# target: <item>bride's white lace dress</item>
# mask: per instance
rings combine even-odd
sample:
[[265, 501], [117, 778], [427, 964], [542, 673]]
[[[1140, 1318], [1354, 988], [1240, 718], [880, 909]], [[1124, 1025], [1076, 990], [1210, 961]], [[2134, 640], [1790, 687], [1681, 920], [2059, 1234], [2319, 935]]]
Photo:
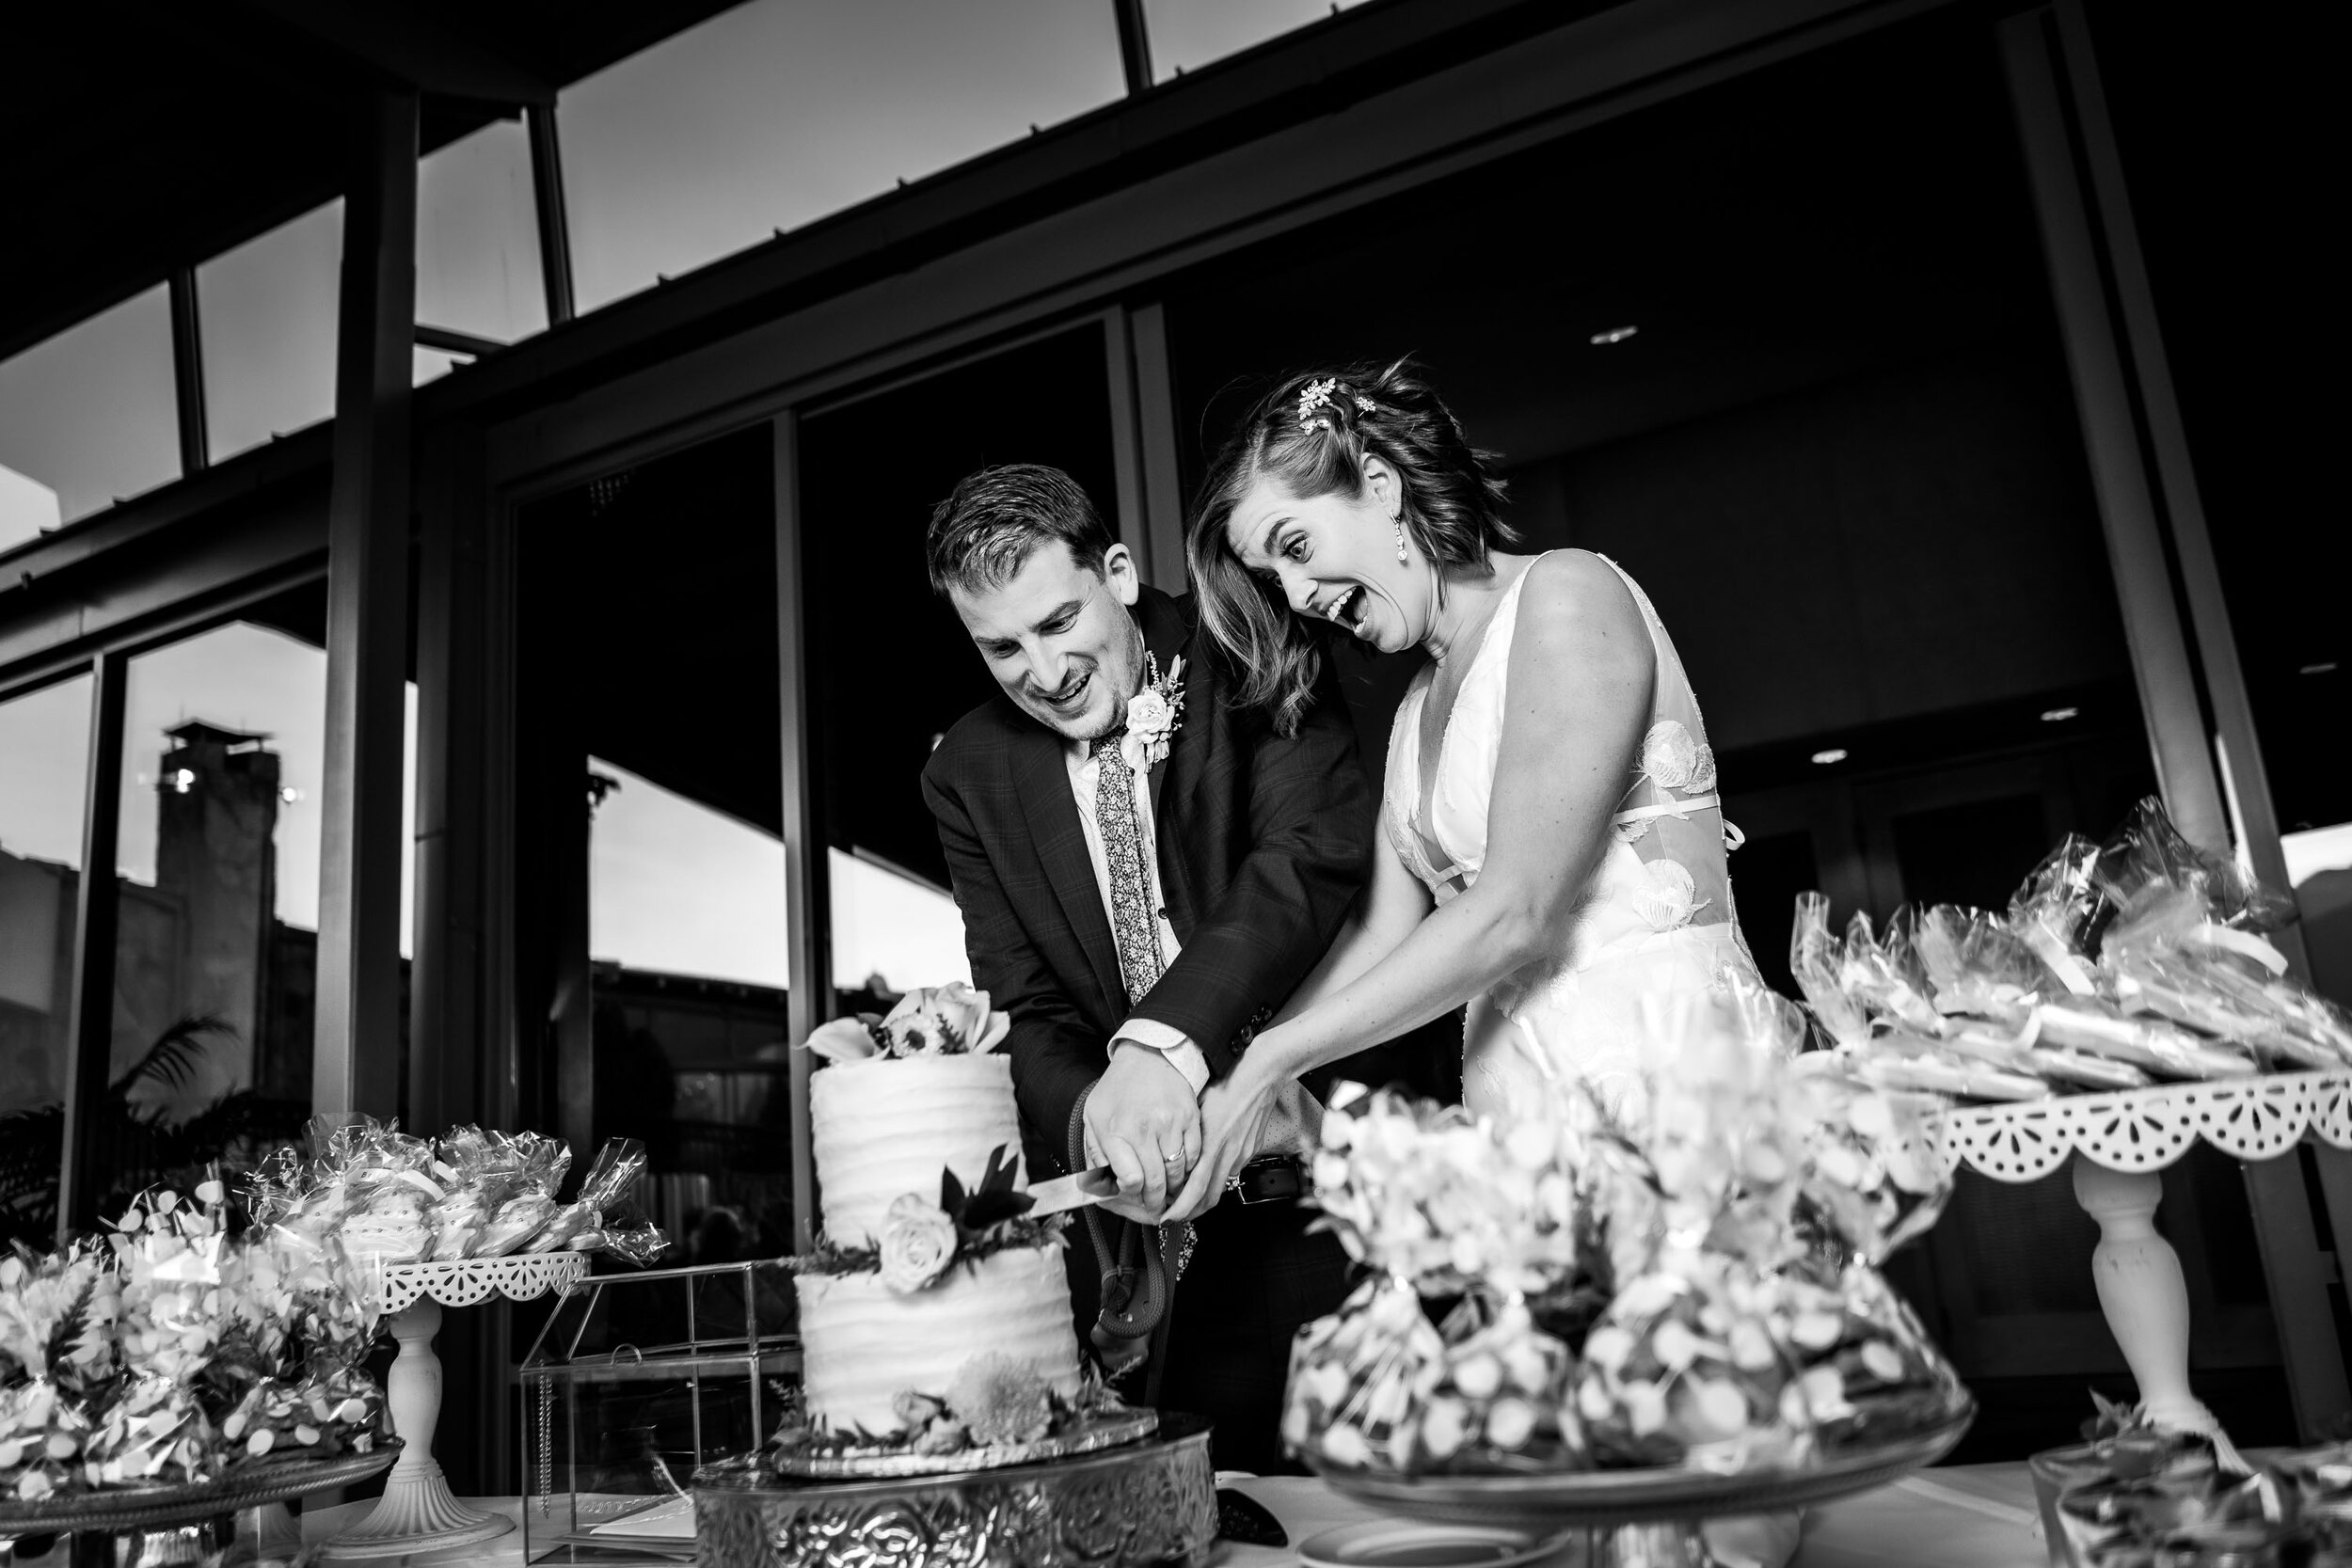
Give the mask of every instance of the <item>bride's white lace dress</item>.
[[[1694, 696], [1673, 644], [1642, 588], [1610, 561], [1638, 605], [1656, 653], [1650, 720], [1637, 767], [1620, 801], [1604, 857], [1549, 953], [1471, 1000], [1465, 1027], [1465, 1101], [1474, 1112], [1526, 1111], [1549, 1100], [1549, 1087], [1581, 1078], [1621, 1113], [1638, 1116], [1644, 1105], [1645, 1018], [1680, 994], [1700, 997], [1714, 990], [1726, 965], [1754, 972], [1734, 917], [1715, 766]], [[1511, 651], [1524, 573], [1503, 593], [1444, 725], [1438, 754], [1424, 767], [1422, 715], [1435, 667], [1417, 677], [1398, 710], [1386, 763], [1383, 822], [1399, 855], [1442, 906], [1475, 882], [1487, 859], [1489, 799], [1502, 740]]]

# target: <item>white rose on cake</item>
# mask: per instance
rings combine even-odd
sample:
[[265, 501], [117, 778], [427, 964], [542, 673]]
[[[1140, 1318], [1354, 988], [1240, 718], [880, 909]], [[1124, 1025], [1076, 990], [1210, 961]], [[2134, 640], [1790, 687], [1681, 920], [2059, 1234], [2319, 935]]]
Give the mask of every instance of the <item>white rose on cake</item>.
[[883, 1284], [895, 1292], [909, 1293], [930, 1286], [946, 1270], [956, 1256], [960, 1240], [954, 1219], [916, 1193], [896, 1198], [887, 1212], [883, 1232], [879, 1242], [880, 1272]]

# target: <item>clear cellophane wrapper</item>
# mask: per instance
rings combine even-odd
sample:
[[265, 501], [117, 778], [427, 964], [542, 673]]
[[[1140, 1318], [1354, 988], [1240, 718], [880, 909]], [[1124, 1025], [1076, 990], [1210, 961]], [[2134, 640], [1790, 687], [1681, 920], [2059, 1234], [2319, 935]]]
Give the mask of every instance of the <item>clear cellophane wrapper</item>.
[[[1828, 929], [1829, 901], [1820, 894], [1799, 895], [1791, 948], [1792, 970], [1815, 1015], [1856, 1070], [1885, 1088], [1937, 1094], [1955, 1099], [2014, 1101], [2046, 1097], [2052, 1090], [2009, 1046], [2004, 1025], [1993, 1022], [1966, 1034], [1938, 1008], [1939, 988], [1931, 960], [1950, 958], [1955, 951], [1939, 928], [1914, 929], [1899, 914], [1882, 943], [1866, 914], [1856, 911], [1841, 940]], [[1989, 999], [1995, 984], [1977, 988]]]
[[2296, 1509], [2312, 1534], [2315, 1547], [2342, 1554], [2352, 1561], [2352, 1443], [2341, 1442], [2276, 1456], [2268, 1463], [2293, 1493]]
[[1407, 1278], [1378, 1273], [1358, 1287], [1338, 1310], [1304, 1325], [1293, 1343], [1282, 1431], [1285, 1442], [1295, 1449], [1313, 1452], [1334, 1465], [1410, 1474], [1422, 1450], [1421, 1418], [1444, 1369], [1444, 1346], [1436, 1326], [1424, 1315], [1419, 1291]]
[[2313, 1522], [2303, 1517], [2294, 1490], [2270, 1472], [2241, 1477], [2217, 1468], [2095, 1481], [2062, 1493], [2057, 1510], [2074, 1559], [2089, 1568], [2233, 1568], [2248, 1564], [2322, 1563], [2337, 1560], [2326, 1547], [2313, 1557]]
[[1579, 1134], [1549, 1117], [1499, 1127], [1476, 1121], [1464, 1110], [1344, 1084], [1325, 1112], [1313, 1172], [1320, 1227], [1332, 1230], [1356, 1260], [1436, 1296], [1486, 1289], [1533, 1295], [1553, 1288], [1578, 1268], [1582, 1236], [1572, 1165]]
[[1692, 1256], [1625, 1282], [1584, 1342], [1572, 1404], [1586, 1444], [1603, 1466], [1692, 1468], [1718, 1473], [1802, 1465], [1811, 1453], [1816, 1421], [1801, 1383], [1801, 1369], [1765, 1302], [1775, 1277], [1733, 1260]]
[[524, 1251], [605, 1251], [626, 1261], [642, 1265], [659, 1257], [669, 1245], [667, 1237], [650, 1222], [633, 1197], [633, 1188], [647, 1166], [644, 1144], [633, 1138], [609, 1139], [588, 1170], [573, 1201], [557, 1209], [524, 1244]]
[[508, 1134], [462, 1126], [442, 1136], [434, 1173], [445, 1191], [429, 1216], [435, 1237], [431, 1256], [437, 1259], [501, 1257], [522, 1248], [557, 1211], [552, 1195], [570, 1163], [569, 1149], [558, 1141], [532, 1132]]
[[[2027, 877], [2003, 916], [1944, 905], [1893, 920], [1883, 942], [1858, 915], [1841, 939], [1830, 933], [1826, 902], [1815, 894], [1800, 897], [1791, 964], [1816, 1015], [1866, 1078], [1888, 1087], [1927, 1091], [1954, 1099], [2000, 1101], [2133, 1088], [2164, 1082], [2226, 1080], [2266, 1071], [2333, 1070], [2352, 1066], [2352, 1014], [2287, 979], [2285, 958], [2259, 934], [2286, 919], [2291, 907], [2227, 859], [2189, 846], [2153, 800], [2143, 801], [2104, 847], [2070, 836]], [[1924, 992], [1932, 1019], [1915, 1005]]]
[[1891, 1089], [1827, 1064], [1816, 1068], [1808, 1060], [1785, 1081], [1789, 1123], [1802, 1130], [1805, 1152], [1799, 1183], [1803, 1198], [1847, 1255], [1878, 1265], [1900, 1245], [1931, 1229], [1949, 1201], [1954, 1179], [1942, 1159], [1935, 1099]]
[[288, 1457], [321, 1459], [372, 1449], [383, 1431], [384, 1398], [373, 1380], [358, 1368], [327, 1366], [307, 1370], [293, 1376], [268, 1376], [252, 1384], [219, 1426], [232, 1462]]
[[1335, 1465], [1400, 1475], [1547, 1473], [1583, 1467], [1585, 1459], [1572, 1417], [1563, 1404], [1573, 1360], [1565, 1343], [1537, 1327], [1527, 1306], [1515, 1298], [1491, 1307], [1482, 1297], [1464, 1298], [1440, 1328], [1430, 1325], [1418, 1292], [1408, 1282], [1380, 1275], [1358, 1289], [1339, 1311], [1305, 1327], [1295, 1343], [1283, 1431], [1287, 1442]]
[[265, 1165], [254, 1183], [256, 1220], [276, 1223], [316, 1240], [335, 1235], [353, 1257], [376, 1265], [413, 1262], [426, 1256], [433, 1241], [429, 1213], [446, 1193], [433, 1174], [434, 1151], [431, 1142], [400, 1132], [396, 1123], [363, 1117], [340, 1127], [314, 1117], [310, 1139], [318, 1154], [306, 1164], [287, 1149]]

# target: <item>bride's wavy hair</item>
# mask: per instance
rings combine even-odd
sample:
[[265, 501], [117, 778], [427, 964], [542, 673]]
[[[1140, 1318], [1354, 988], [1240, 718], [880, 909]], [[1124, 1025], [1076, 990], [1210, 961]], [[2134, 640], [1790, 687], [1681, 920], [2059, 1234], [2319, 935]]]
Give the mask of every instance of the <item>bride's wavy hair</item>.
[[1309, 705], [1323, 658], [1323, 635], [1292, 610], [1279, 588], [1248, 573], [1228, 545], [1227, 527], [1234, 508], [1262, 478], [1296, 499], [1361, 494], [1363, 457], [1376, 454], [1399, 474], [1404, 494], [1400, 521], [1417, 546], [1441, 569], [1487, 566], [1491, 550], [1518, 543], [1518, 534], [1502, 518], [1508, 487], [1492, 470], [1495, 454], [1476, 449], [1417, 363], [1407, 356], [1384, 365], [1369, 361], [1294, 374], [1279, 380], [1258, 400], [1212, 463], [1187, 532], [1187, 553], [1202, 620], [1238, 675], [1237, 703], [1268, 711], [1279, 733], [1293, 735]]

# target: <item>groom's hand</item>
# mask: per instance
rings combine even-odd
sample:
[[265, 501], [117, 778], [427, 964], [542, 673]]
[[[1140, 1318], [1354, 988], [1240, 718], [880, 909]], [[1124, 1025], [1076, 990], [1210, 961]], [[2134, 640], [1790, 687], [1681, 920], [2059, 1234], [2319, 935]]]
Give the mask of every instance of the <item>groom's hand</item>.
[[1103, 1204], [1110, 1212], [1138, 1223], [1156, 1224], [1169, 1198], [1180, 1190], [1200, 1150], [1200, 1114], [1190, 1085], [1161, 1051], [1128, 1040], [1116, 1044], [1107, 1069], [1086, 1101], [1084, 1122], [1089, 1157], [1093, 1164], [1109, 1164], [1119, 1183], [1120, 1196]]

